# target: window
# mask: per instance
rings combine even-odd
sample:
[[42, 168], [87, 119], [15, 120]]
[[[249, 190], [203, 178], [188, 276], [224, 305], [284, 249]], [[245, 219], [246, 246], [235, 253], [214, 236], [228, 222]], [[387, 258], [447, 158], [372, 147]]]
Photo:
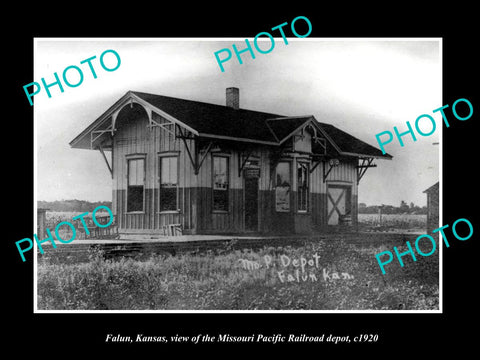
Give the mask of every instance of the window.
[[290, 212], [290, 195], [291, 181], [291, 177], [290, 162], [279, 162], [276, 169], [275, 191], [276, 203], [276, 212]]
[[213, 156], [213, 211], [228, 211], [228, 205], [229, 175], [229, 159], [226, 157]]
[[127, 159], [128, 174], [127, 195], [127, 212], [133, 212], [140, 211], [140, 212], [144, 210], [144, 191], [145, 169], [144, 165], [145, 159], [143, 158], [137, 158], [133, 159]]
[[160, 159], [160, 211], [177, 211], [178, 209], [178, 156], [161, 156]]
[[307, 163], [297, 162], [297, 195], [298, 205], [297, 209], [304, 212], [308, 211], [309, 184], [309, 167]]

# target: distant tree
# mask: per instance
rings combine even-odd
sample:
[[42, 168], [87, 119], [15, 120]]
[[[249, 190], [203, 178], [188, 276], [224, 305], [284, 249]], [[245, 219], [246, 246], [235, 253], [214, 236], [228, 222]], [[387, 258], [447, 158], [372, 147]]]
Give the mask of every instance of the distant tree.
[[401, 213], [404, 213], [409, 211], [409, 208], [407, 204], [404, 200], [401, 200], [401, 201], [399, 209]]
[[45, 208], [51, 211], [59, 211], [82, 212], [90, 212], [100, 205], [107, 206], [112, 210], [112, 205], [111, 201], [103, 201], [91, 202], [84, 200], [79, 200], [75, 199], [71, 200], [65, 200], [61, 200], [51, 201], [38, 201], [36, 205], [40, 208]]
[[360, 203], [359, 205], [358, 212], [362, 214], [377, 214], [380, 207], [381, 206], [376, 205], [366, 206], [360, 206]]
[[378, 214], [379, 209], [381, 209], [382, 214], [427, 214], [427, 207], [425, 206], [421, 207], [416, 205], [411, 201], [409, 206], [405, 201], [401, 200], [400, 206], [385, 205], [387, 204], [377, 205], [370, 205], [368, 206], [364, 203], [359, 203], [358, 209], [358, 213], [363, 214]]

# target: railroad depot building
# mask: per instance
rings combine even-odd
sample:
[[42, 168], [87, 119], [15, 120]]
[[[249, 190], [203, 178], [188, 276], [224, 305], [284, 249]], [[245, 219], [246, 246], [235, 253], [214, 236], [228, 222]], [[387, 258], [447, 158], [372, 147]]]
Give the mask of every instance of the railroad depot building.
[[348, 227], [357, 225], [357, 198], [359, 181], [368, 168], [376, 165], [372, 163], [375, 158], [391, 159], [391, 156], [329, 124], [319, 122], [312, 116], [285, 116], [239, 108], [239, 88], [226, 88], [226, 106], [133, 91], [129, 91], [69, 143], [73, 148], [99, 150], [104, 158], [113, 178], [112, 208], [119, 234], [159, 234], [168, 224], [178, 224], [184, 234], [267, 233], [309, 233], [326, 230], [330, 227]]

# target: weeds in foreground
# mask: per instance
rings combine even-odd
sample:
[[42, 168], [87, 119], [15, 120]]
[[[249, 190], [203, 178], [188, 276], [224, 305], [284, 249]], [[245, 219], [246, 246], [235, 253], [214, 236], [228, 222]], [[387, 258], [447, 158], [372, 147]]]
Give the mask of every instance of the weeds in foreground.
[[54, 251], [38, 261], [38, 309], [113, 310], [121, 309], [126, 310], [163, 309], [176, 310], [227, 310], [231, 309], [260, 310], [331, 310], [335, 309], [358, 310], [429, 310], [438, 309], [439, 300], [438, 287], [438, 257], [432, 256], [413, 262], [405, 261], [405, 267], [391, 265], [383, 276], [373, 255], [384, 250], [383, 246], [359, 247], [341, 242], [311, 243], [301, 247], [268, 247], [258, 250], [240, 250], [226, 249], [220, 254], [209, 252], [202, 254], [154, 255], [142, 260], [131, 258], [106, 259], [100, 250], [91, 250], [87, 262], [59, 261]]

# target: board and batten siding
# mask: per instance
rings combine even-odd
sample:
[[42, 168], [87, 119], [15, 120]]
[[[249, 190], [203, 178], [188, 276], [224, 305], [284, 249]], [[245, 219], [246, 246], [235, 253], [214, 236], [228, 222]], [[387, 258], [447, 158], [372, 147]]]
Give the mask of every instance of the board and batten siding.
[[[238, 166], [241, 154], [235, 150], [207, 153], [197, 176], [195, 173], [183, 141], [161, 127], [149, 127], [147, 115], [139, 109], [129, 110], [128, 106], [120, 112], [117, 122], [118, 126], [113, 141], [113, 206], [119, 228], [123, 230], [142, 232], [142, 230], [159, 230], [163, 225], [179, 223], [186, 232], [228, 232], [244, 230], [244, 211], [243, 176], [239, 176]], [[161, 155], [178, 155], [178, 211], [160, 212], [159, 195], [159, 168]], [[127, 159], [136, 156], [145, 158], [144, 211], [132, 213], [126, 211], [128, 180], [127, 175]], [[229, 158], [229, 211], [213, 211], [212, 180], [214, 155]], [[269, 181], [268, 153], [260, 149], [251, 154], [261, 158], [261, 177], [259, 181], [259, 190], [268, 188]], [[192, 155], [195, 147], [194, 140], [186, 140]], [[153, 112], [153, 119], [160, 124], [167, 122]], [[199, 159], [204, 155], [200, 150]]]
[[[206, 157], [199, 172], [197, 182], [197, 187], [198, 194], [196, 203], [191, 205], [195, 208], [197, 218], [198, 230], [202, 232], [229, 232], [244, 231], [245, 227], [245, 220], [244, 215], [245, 211], [244, 202], [244, 179], [243, 174], [239, 173], [239, 164], [242, 160], [242, 153], [235, 150], [228, 151], [209, 152]], [[229, 207], [228, 211], [213, 211], [213, 205], [212, 190], [213, 158], [219, 156], [228, 158], [229, 168], [229, 188], [228, 192], [229, 202]], [[268, 190], [270, 186], [269, 181], [270, 178], [269, 159], [267, 150], [261, 147], [252, 152], [251, 156], [259, 158], [260, 167], [259, 190], [259, 205], [261, 202], [261, 194], [264, 190]], [[267, 216], [262, 212], [260, 204], [259, 207], [259, 227]]]
[[[339, 165], [333, 168], [330, 172], [325, 182], [323, 182], [323, 165], [319, 164], [314, 170], [311, 175], [312, 186], [311, 193], [327, 193], [327, 184], [331, 184], [335, 183], [339, 184], [343, 183], [348, 184], [352, 186], [352, 194], [357, 195], [358, 188], [357, 183], [357, 160], [355, 159], [351, 161], [341, 161]], [[325, 168], [328, 172], [328, 163]]]
[[[113, 166], [113, 208], [118, 226], [121, 232], [141, 232], [147, 230], [155, 232], [168, 224], [181, 224], [185, 233], [206, 233], [239, 232], [245, 231], [245, 222], [244, 175], [239, 173], [242, 153], [233, 149], [212, 150], [206, 156], [196, 176], [183, 140], [158, 125], [150, 127], [147, 114], [140, 105], [125, 106], [118, 115], [116, 130], [113, 140], [112, 162]], [[294, 142], [294, 149], [299, 153], [292, 155], [287, 155], [284, 159], [291, 162], [292, 189], [290, 213], [276, 212], [274, 180], [275, 168], [271, 174], [271, 147], [258, 145], [251, 155], [259, 159], [260, 175], [258, 182], [258, 230], [263, 232], [290, 230], [295, 231], [315, 225], [323, 226], [327, 224], [327, 190], [329, 184], [341, 184], [351, 186], [352, 218], [356, 224], [357, 214], [357, 159], [353, 158], [340, 159], [340, 164], [332, 169], [324, 183], [323, 179], [324, 169], [321, 163], [310, 173], [309, 200], [309, 208], [307, 212], [297, 211], [296, 176], [297, 161], [309, 161], [308, 154], [311, 150], [311, 136], [305, 131], [303, 139], [299, 137]], [[174, 155], [178, 156], [178, 211], [161, 212], [159, 200], [160, 175], [159, 168], [161, 155], [167, 156]], [[127, 160], [131, 157], [143, 157], [145, 161], [144, 208], [142, 212], [126, 213], [127, 185]], [[228, 211], [214, 211], [212, 185], [214, 156], [222, 156], [228, 158], [229, 168]], [[159, 115], [153, 112], [153, 120], [160, 124], [169, 123]], [[193, 140], [186, 140], [193, 157], [195, 144]], [[168, 129], [176, 131], [171, 125]], [[204, 155], [200, 150], [199, 158]]]
[[[120, 113], [117, 119], [117, 129], [113, 141], [113, 207], [117, 217], [117, 223], [120, 229], [159, 229], [164, 225], [177, 223], [182, 225], [183, 229], [192, 229], [194, 220], [189, 205], [193, 196], [196, 178], [185, 148], [184, 143], [166, 130], [157, 126], [149, 127], [147, 114], [139, 109], [130, 112], [128, 105]], [[178, 211], [160, 212], [159, 201], [159, 158], [162, 154], [169, 155], [178, 155]], [[136, 156], [145, 157], [144, 212], [132, 213], [126, 213], [126, 201], [128, 181], [127, 176], [127, 158]], [[153, 119], [160, 124], [167, 122], [153, 112]], [[192, 147], [192, 140], [187, 140], [188, 145]]]

